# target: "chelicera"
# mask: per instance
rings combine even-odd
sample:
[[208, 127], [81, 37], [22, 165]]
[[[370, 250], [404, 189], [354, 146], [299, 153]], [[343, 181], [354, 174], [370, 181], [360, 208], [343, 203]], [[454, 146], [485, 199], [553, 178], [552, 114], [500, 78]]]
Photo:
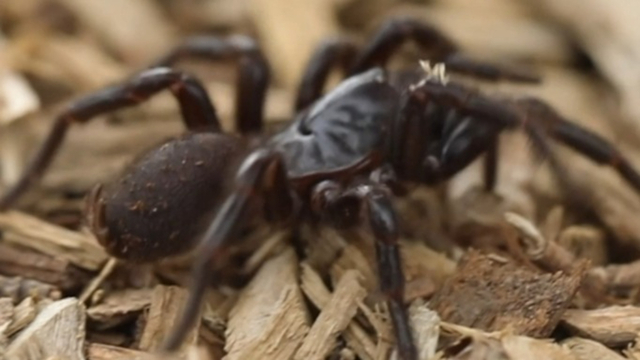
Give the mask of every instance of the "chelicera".
[[[88, 196], [87, 220], [91, 229], [110, 254], [127, 260], [152, 261], [198, 248], [188, 303], [179, 324], [164, 345], [165, 350], [176, 350], [194, 321], [206, 287], [221, 280], [231, 251], [243, 241], [239, 233], [256, 203], [266, 221], [283, 226], [294, 221], [320, 221], [339, 228], [367, 225], [375, 240], [377, 268], [381, 291], [385, 295], [393, 323], [400, 356], [406, 360], [417, 358], [403, 299], [404, 281], [398, 247], [398, 219], [392, 203], [393, 196], [402, 194], [402, 184], [430, 185], [446, 181], [481, 155], [485, 154], [485, 183], [488, 190], [494, 187], [497, 164], [497, 136], [505, 129], [524, 129], [537, 149], [553, 159], [546, 139], [551, 136], [595, 161], [612, 166], [633, 187], [640, 191], [640, 175], [611, 144], [596, 134], [574, 125], [540, 100], [530, 98], [506, 100], [489, 97], [454, 82], [445, 83], [440, 76], [406, 76], [384, 70], [384, 65], [405, 40], [412, 40], [429, 53], [430, 60], [446, 64], [449, 69], [492, 80], [538, 81], [533, 76], [465, 58], [450, 40], [426, 24], [406, 19], [387, 22], [364, 48], [343, 37], [324, 42], [314, 54], [302, 80], [295, 106], [296, 116], [285, 129], [257, 145], [248, 140], [261, 132], [264, 100], [269, 80], [269, 66], [257, 45], [249, 37], [191, 38], [145, 71], [129, 79], [73, 102], [54, 122], [53, 129], [20, 180], [1, 200], [2, 209], [11, 206], [25, 190], [40, 179], [72, 124], [87, 122], [97, 115], [141, 103], [158, 92], [169, 89], [178, 101], [188, 132], [147, 152], [125, 171], [120, 180], [108, 185], [95, 187]], [[184, 56], [236, 61], [239, 67], [236, 117], [240, 135], [226, 134], [221, 131], [214, 107], [198, 79], [167, 67]], [[321, 94], [329, 73], [336, 67], [343, 69], [348, 78], [325, 95]]]

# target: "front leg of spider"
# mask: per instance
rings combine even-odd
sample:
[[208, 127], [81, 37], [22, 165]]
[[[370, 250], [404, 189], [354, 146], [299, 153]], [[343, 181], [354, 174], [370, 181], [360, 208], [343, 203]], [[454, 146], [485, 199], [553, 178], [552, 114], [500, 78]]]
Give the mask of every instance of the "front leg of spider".
[[286, 177], [285, 167], [280, 154], [268, 149], [261, 148], [250, 154], [242, 164], [237, 173], [233, 191], [219, 209], [215, 218], [202, 238], [201, 245], [197, 252], [198, 256], [193, 267], [192, 282], [190, 286], [189, 297], [177, 324], [163, 345], [162, 350], [168, 352], [175, 351], [179, 348], [188, 332], [194, 325], [197, 320], [205, 292], [208, 286], [219, 284], [220, 279], [215, 276], [228, 265], [227, 263], [230, 247], [239, 241], [238, 233], [253, 201], [260, 197], [265, 200], [264, 206], [265, 212], [271, 211], [271, 219], [284, 221], [294, 213], [294, 203]]
[[314, 210], [321, 216], [339, 227], [355, 226], [359, 224], [360, 217], [353, 214], [361, 214], [371, 231], [375, 241], [377, 269], [380, 289], [386, 299], [396, 338], [399, 356], [404, 360], [417, 360], [417, 352], [413, 339], [410, 324], [403, 300], [405, 280], [402, 270], [400, 253], [398, 244], [399, 238], [399, 228], [397, 216], [390, 197], [390, 192], [386, 186], [378, 183], [370, 182], [355, 185], [341, 190], [338, 184], [331, 182], [324, 182], [319, 184], [314, 192]]

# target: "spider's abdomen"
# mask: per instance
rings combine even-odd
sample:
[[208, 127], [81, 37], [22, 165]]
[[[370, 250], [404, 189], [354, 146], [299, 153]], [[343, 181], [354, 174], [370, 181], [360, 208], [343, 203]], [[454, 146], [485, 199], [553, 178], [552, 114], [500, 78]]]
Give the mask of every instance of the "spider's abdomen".
[[224, 186], [229, 169], [240, 151], [239, 139], [229, 135], [209, 133], [191, 133], [182, 137], [171, 140], [145, 154], [127, 169], [121, 178], [90, 198], [89, 225], [110, 254], [119, 258], [142, 261], [152, 261], [191, 250], [198, 240], [198, 236], [211, 218], [224, 193]]

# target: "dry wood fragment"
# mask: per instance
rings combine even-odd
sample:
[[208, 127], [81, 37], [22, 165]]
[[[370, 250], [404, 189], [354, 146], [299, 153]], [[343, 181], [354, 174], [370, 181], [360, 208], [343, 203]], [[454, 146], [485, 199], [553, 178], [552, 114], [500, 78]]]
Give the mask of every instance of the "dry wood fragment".
[[87, 311], [88, 318], [99, 324], [98, 328], [103, 329], [109, 328], [117, 325], [139, 314], [144, 308], [148, 307], [152, 300], [154, 289], [144, 288], [146, 289], [126, 289], [119, 291], [109, 292], [99, 304], [89, 307]]
[[[327, 305], [331, 298], [331, 294], [319, 275], [306, 261], [301, 264], [301, 288], [309, 299], [317, 308], [321, 310]], [[346, 339], [347, 346], [351, 347], [360, 358], [364, 360], [373, 360], [376, 352], [376, 347], [373, 341], [361, 325], [353, 320], [342, 335]]]
[[600, 309], [590, 310], [569, 309], [562, 316], [561, 324], [575, 335], [592, 339], [610, 347], [623, 347], [636, 340], [637, 337], [640, 332], [640, 308], [633, 306], [613, 306]]
[[[0, 273], [13, 276], [21, 276], [36, 281], [52, 285], [61, 289], [72, 289], [77, 287], [89, 278], [88, 274], [71, 264], [67, 260], [43, 254], [27, 249], [1, 244], [0, 245]], [[8, 291], [15, 290], [11, 285]]]
[[43, 221], [29, 215], [15, 211], [10, 211], [0, 214], [0, 225], [6, 242], [28, 247], [40, 252], [69, 261], [75, 265], [90, 270], [98, 270], [109, 257], [92, 235], [68, 230]]
[[297, 259], [293, 250], [289, 248], [283, 253], [264, 264], [252, 280], [242, 291], [235, 306], [230, 313], [227, 327], [226, 360], [241, 359], [285, 359], [290, 358], [301, 344], [309, 329], [309, 317], [297, 281], [298, 274], [297, 267]]
[[578, 360], [624, 360], [625, 358], [602, 344], [598, 342], [591, 340], [575, 337], [574, 337], [561, 341], [561, 344], [571, 350], [571, 351]]
[[561, 231], [556, 241], [558, 244], [567, 249], [577, 258], [588, 259], [592, 266], [598, 266], [607, 263], [607, 244], [604, 233], [601, 229], [588, 225], [576, 225], [569, 226]]
[[115, 346], [96, 343], [92, 343], [88, 345], [87, 355], [88, 355], [87, 359], [90, 360], [154, 360], [148, 353], [136, 350]]
[[126, 0], [117, 0], [106, 2], [99, 0], [56, 0], [72, 11], [86, 27], [90, 29], [113, 50], [121, 57], [127, 61], [139, 66], [149, 61], [151, 57], [157, 56], [165, 51], [172, 45], [176, 38], [175, 29], [165, 18], [155, 2], [148, 0], [142, 0], [133, 2]]
[[[28, 296], [40, 299], [45, 298], [50, 298], [56, 300], [60, 298], [61, 294], [59, 289], [53, 285], [30, 279], [26, 279], [22, 277], [8, 277], [0, 276], [0, 297], [6, 296], [11, 298], [15, 304]], [[0, 253], [4, 250], [0, 245]]]
[[12, 336], [17, 332], [21, 330], [34, 320], [37, 314], [37, 310], [33, 298], [27, 297], [22, 301], [14, 308], [12, 320], [6, 329], [4, 329], [4, 334], [8, 336]]
[[[17, 180], [23, 169], [22, 162], [24, 156], [23, 152], [25, 148], [23, 133], [24, 124], [20, 124], [17, 120], [22, 119], [39, 109], [40, 103], [38, 96], [24, 77], [12, 69], [6, 56], [0, 55], [0, 164], [2, 183], [6, 184]], [[0, 31], [0, 53], [6, 54], [8, 45], [3, 33]]]
[[[167, 286], [159, 285], [154, 288], [148, 313], [146, 315], [146, 322], [137, 348], [151, 352], [158, 350], [171, 331], [175, 328], [180, 316], [187, 301], [188, 293], [186, 289], [174, 286]], [[200, 322], [197, 322], [196, 326], [190, 330], [179, 350], [177, 351], [175, 356], [184, 355], [189, 347], [196, 343]]]
[[[412, 328], [414, 341], [417, 345], [419, 360], [430, 360], [435, 356], [438, 344], [440, 331], [439, 332], [440, 319], [437, 313], [429, 308], [423, 301], [417, 300], [412, 303], [408, 310], [410, 322]], [[397, 359], [397, 351], [393, 352], [392, 359]]]
[[640, 343], [636, 342], [633, 345], [622, 351], [626, 358], [632, 360], [640, 360]]
[[6, 355], [8, 359], [17, 360], [60, 358], [68, 360], [84, 360], [83, 349], [85, 334], [85, 318], [84, 307], [76, 298], [68, 298], [54, 302], [41, 311], [30, 325], [18, 334], [14, 341], [7, 348]]
[[637, 260], [633, 262], [624, 264], [615, 264], [602, 266], [593, 268], [590, 272], [594, 278], [602, 282], [607, 286], [609, 290], [622, 291], [633, 289], [640, 285], [640, 261]]
[[571, 273], [540, 274], [519, 266], [506, 259], [492, 258], [472, 250], [461, 261], [457, 273], [439, 290], [429, 305], [446, 321], [486, 330], [499, 330], [508, 328], [516, 334], [538, 337], [544, 337], [550, 335], [571, 302], [582, 281], [585, 271], [584, 266]]
[[386, 13], [385, 18], [396, 15], [416, 17], [432, 23], [458, 43], [466, 53], [502, 62], [506, 59], [520, 59], [540, 61], [547, 61], [555, 63], [569, 61], [572, 55], [564, 39], [560, 38], [554, 29], [547, 27], [528, 16], [508, 14], [490, 9], [479, 9], [484, 6], [468, 3], [463, 6], [440, 2], [434, 6], [430, 6], [427, 11], [422, 5], [408, 5], [400, 6]]
[[[338, 27], [333, 12], [335, 7], [331, 1], [321, 0], [309, 0], [302, 2], [293, 2], [286, 0], [250, 0], [249, 7], [251, 16], [263, 41], [265, 51], [274, 69], [278, 79], [290, 88], [296, 85], [312, 52], [318, 44], [328, 36], [336, 34]], [[300, 27], [304, 26], [304, 31], [294, 31]]]
[[23, 72], [65, 85], [79, 92], [87, 92], [117, 81], [124, 79], [127, 74], [128, 70], [109, 55], [105, 53], [96, 41], [89, 41], [75, 37], [58, 34], [38, 38], [34, 51], [14, 51], [12, 62]]
[[523, 2], [543, 11], [543, 13], [562, 25], [569, 33], [574, 41], [577, 41], [593, 60], [600, 71], [611, 83], [617, 90], [621, 100], [627, 127], [636, 142], [640, 133], [640, 107], [637, 100], [640, 95], [640, 69], [637, 65], [640, 60], [640, 30], [635, 26], [640, 9], [640, 4], [623, 0], [615, 0], [604, 2], [593, 0], [572, 0], [559, 2], [551, 0], [539, 1], [524, 0]]
[[521, 243], [527, 256], [537, 265], [543, 269], [550, 272], [559, 271], [570, 271], [575, 265], [575, 259], [572, 253], [555, 242], [545, 238], [542, 235], [535, 225], [525, 218], [515, 213], [507, 212], [504, 216], [506, 221], [516, 229], [520, 234]]
[[335, 290], [331, 298], [315, 321], [301, 346], [297, 351], [294, 358], [299, 360], [306, 359], [316, 359], [320, 360], [324, 359], [335, 346], [337, 338], [349, 324], [357, 311], [359, 302], [363, 301], [366, 295], [366, 290], [360, 284], [358, 279], [359, 275], [357, 271], [353, 270], [345, 273], [336, 285]]
[[579, 360], [568, 349], [548, 340], [542, 340], [501, 332], [487, 333], [474, 329], [448, 323], [441, 323], [441, 329], [447, 336], [458, 339], [458, 342], [448, 346], [443, 351], [444, 357], [449, 360], [491, 360], [495, 359], [506, 360], [535, 360], [539, 359], [554, 360]]

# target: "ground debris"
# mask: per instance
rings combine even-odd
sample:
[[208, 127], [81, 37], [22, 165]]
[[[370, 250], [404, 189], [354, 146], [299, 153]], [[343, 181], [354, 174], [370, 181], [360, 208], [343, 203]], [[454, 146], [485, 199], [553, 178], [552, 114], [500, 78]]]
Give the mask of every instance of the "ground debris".
[[26, 328], [20, 332], [16, 338], [7, 348], [6, 355], [8, 359], [23, 360], [58, 358], [73, 360], [80, 360], [84, 359], [83, 351], [85, 334], [85, 314], [84, 307], [76, 298], [68, 298], [52, 303], [44, 308]]
[[152, 300], [153, 289], [146, 288], [142, 289], [126, 289], [118, 291], [110, 292], [103, 298], [101, 302], [88, 308], [87, 312], [88, 318], [95, 322], [100, 324], [99, 329], [106, 329], [115, 326], [133, 318], [141, 313], [143, 309], [149, 306]]
[[572, 333], [578, 336], [585, 337], [599, 342], [610, 347], [623, 347], [635, 341], [640, 331], [640, 308], [633, 306], [612, 306], [604, 308], [592, 310], [569, 309], [562, 316], [561, 324]]
[[297, 281], [297, 257], [292, 249], [288, 249], [280, 255], [267, 262], [243, 290], [229, 315], [227, 331], [227, 340], [225, 348], [228, 354], [225, 360], [240, 359], [287, 359], [291, 357], [302, 343], [303, 339], [309, 331], [309, 317]]
[[584, 270], [573, 274], [564, 274], [560, 272], [553, 274], [540, 274], [519, 266], [507, 259], [488, 256], [472, 250], [461, 261], [457, 272], [433, 297], [431, 305], [445, 321], [489, 331], [508, 329], [515, 334], [537, 337], [548, 337], [556, 326], [564, 312], [570, 304], [579, 287], [584, 275]]
[[[569, 120], [596, 133], [617, 147], [611, 152], [599, 140], [564, 126], [540, 128], [564, 173], [553, 174], [552, 156], [537, 154], [530, 139], [536, 123], [526, 122], [499, 135], [495, 187], [490, 183], [485, 155], [437, 186], [415, 186], [404, 179], [415, 170], [392, 163], [400, 181], [393, 184], [394, 202], [400, 225], [398, 233], [404, 278], [404, 298], [420, 360], [553, 360], [640, 359], [640, 311], [640, 197], [616, 172], [626, 172], [621, 154], [640, 169], [640, 101], [638, 26], [628, 20], [640, 6], [627, 1], [568, 0], [564, 1], [498, 0], [479, 1], [311, 0], [295, 3], [285, 0], [42, 0], [0, 1], [0, 196], [25, 168], [50, 129], [55, 116], [91, 92], [133, 76], [174, 45], [193, 35], [228, 37], [238, 33], [255, 38], [270, 65], [270, 80], [264, 108], [265, 135], [288, 124], [295, 114], [294, 105], [306, 61], [322, 41], [330, 45], [343, 36], [352, 44], [365, 45], [375, 29], [394, 16], [418, 18], [449, 36], [462, 51], [454, 60], [480, 59], [540, 74], [542, 84], [516, 84], [506, 81], [485, 82], [460, 73], [446, 63], [447, 77], [495, 98], [541, 97]], [[155, 353], [183, 310], [193, 262], [191, 255], [152, 264], [135, 264], [110, 258], [85, 226], [84, 196], [96, 183], [107, 184], [146, 149], [186, 131], [175, 96], [183, 90], [180, 83], [139, 104], [143, 98], [127, 94], [127, 109], [106, 113], [82, 126], [73, 124], [43, 179], [10, 211], [0, 212], [0, 359], [73, 360], [213, 360], [258, 359], [397, 360], [394, 329], [379, 282], [376, 245], [366, 220], [349, 229], [327, 227], [322, 218], [302, 224], [295, 220], [280, 228], [265, 227], [250, 236], [255, 248], [232, 259], [238, 276], [224, 286], [208, 289], [198, 324], [178, 353], [165, 356]], [[185, 58], [172, 66], [202, 81], [225, 132], [237, 135], [235, 115], [252, 91], [236, 91], [248, 59], [224, 49], [222, 56]], [[391, 145], [424, 141], [426, 153], [455, 153], [461, 146], [486, 146], [475, 120], [497, 124], [495, 117], [473, 117], [436, 129], [416, 127], [415, 131], [453, 131], [450, 138], [397, 136], [395, 126], [382, 131]], [[391, 38], [389, 49], [402, 45], [400, 52], [372, 58], [394, 77], [395, 69], [419, 70], [419, 60], [437, 62], [440, 45], [425, 52], [422, 46], [440, 38], [429, 30], [404, 44]], [[329, 72], [326, 83], [318, 84], [317, 93], [327, 93], [350, 68], [351, 49], [338, 49], [338, 57], [326, 56], [326, 67], [317, 63], [312, 77]], [[571, 135], [595, 143], [590, 155], [610, 158], [596, 161], [576, 152]], [[570, 190], [585, 195], [585, 206], [573, 206], [559, 181], [566, 175]], [[233, 174], [225, 174], [228, 185], [234, 185]], [[256, 136], [255, 145], [268, 140]]]
[[441, 354], [446, 360], [535, 360], [539, 359], [554, 360], [579, 360], [576, 356], [566, 348], [549, 340], [539, 339], [516, 335], [506, 332], [487, 333], [457, 325], [444, 323], [441, 325], [444, 336], [457, 339], [457, 341], [444, 348]]

